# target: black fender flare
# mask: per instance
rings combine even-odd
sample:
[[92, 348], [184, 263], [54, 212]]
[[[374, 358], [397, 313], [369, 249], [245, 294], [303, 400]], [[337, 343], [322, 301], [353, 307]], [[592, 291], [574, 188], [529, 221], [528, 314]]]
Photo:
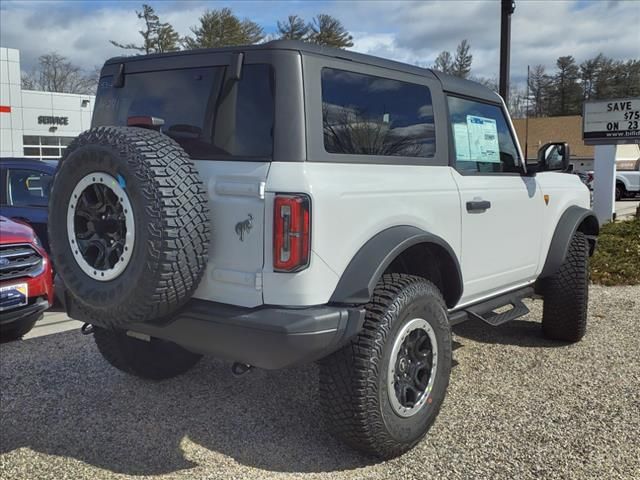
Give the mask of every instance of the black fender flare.
[[571, 240], [575, 234], [579, 229], [586, 235], [589, 240], [590, 248], [589, 254], [592, 255], [595, 249], [597, 237], [600, 227], [598, 220], [592, 210], [576, 206], [570, 206], [561, 216], [553, 235], [542, 271], [538, 278], [544, 278], [554, 274], [565, 260]]
[[462, 294], [463, 286], [462, 274], [457, 256], [451, 246], [442, 238], [413, 226], [402, 225], [389, 228], [378, 233], [364, 244], [353, 257], [340, 279], [330, 299], [330, 303], [347, 304], [363, 304], [369, 302], [372, 297], [375, 286], [394, 259], [408, 248], [421, 243], [434, 245], [441, 248], [449, 258], [447, 260], [454, 271], [453, 276], [454, 287], [447, 292], [442, 292], [448, 305], [451, 309], [458, 302]]

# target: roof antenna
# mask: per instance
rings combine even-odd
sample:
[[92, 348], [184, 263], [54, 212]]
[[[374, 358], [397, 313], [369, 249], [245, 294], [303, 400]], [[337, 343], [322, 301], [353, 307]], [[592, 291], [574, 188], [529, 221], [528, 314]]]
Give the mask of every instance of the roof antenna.
[[527, 69], [527, 76], [526, 97], [525, 120], [525, 164], [527, 163], [528, 155], [528, 131], [530, 102], [529, 89], [530, 70], [530, 66], [528, 64]]

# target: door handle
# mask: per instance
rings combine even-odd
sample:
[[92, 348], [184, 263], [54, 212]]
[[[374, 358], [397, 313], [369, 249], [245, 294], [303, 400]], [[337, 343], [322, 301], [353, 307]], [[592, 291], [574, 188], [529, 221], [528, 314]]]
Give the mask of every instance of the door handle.
[[483, 212], [491, 208], [491, 202], [489, 201], [482, 200], [480, 201], [470, 201], [466, 203], [466, 207], [468, 212]]

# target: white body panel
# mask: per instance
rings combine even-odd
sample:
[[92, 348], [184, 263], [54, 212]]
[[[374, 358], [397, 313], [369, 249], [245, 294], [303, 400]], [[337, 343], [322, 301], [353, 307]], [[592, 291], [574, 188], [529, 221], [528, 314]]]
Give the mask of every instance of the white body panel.
[[[540, 228], [544, 205], [544, 200], [535, 177], [527, 177], [515, 175], [461, 175], [455, 172], [454, 177], [460, 192], [462, 225], [462, 245], [460, 262], [464, 284], [462, 304], [473, 302], [490, 295], [498, 289], [509, 289], [535, 280], [536, 272], [538, 267], [541, 232]], [[491, 207], [485, 211], [469, 212], [466, 207], [467, 202], [483, 200], [491, 202]]]
[[[554, 230], [561, 215], [571, 204], [589, 209], [589, 193], [577, 176], [548, 172], [529, 177], [515, 175], [503, 176], [461, 175], [452, 168], [436, 166], [333, 164], [314, 162], [249, 162], [195, 161], [196, 165], [206, 184], [210, 201], [212, 240], [207, 271], [196, 293], [196, 298], [249, 307], [263, 305], [307, 306], [324, 304], [328, 302], [341, 276], [359, 249], [379, 232], [396, 225], [411, 225], [441, 237], [451, 246], [461, 265], [464, 288], [458, 307], [480, 301], [506, 291], [534, 282], [542, 269]], [[309, 194], [311, 201], [311, 255], [309, 267], [299, 273], [276, 273], [272, 269], [273, 201], [277, 192]], [[491, 201], [491, 208], [482, 213], [467, 213], [466, 202], [478, 199]], [[251, 215], [251, 228], [241, 239], [235, 228]], [[550, 197], [547, 205], [544, 194]]]
[[[458, 256], [460, 249], [460, 201], [450, 167], [361, 164], [343, 164], [312, 162], [277, 163], [273, 162], [267, 183], [267, 192], [307, 192], [311, 198], [311, 245], [313, 256], [309, 269], [296, 274], [271, 274], [270, 236], [265, 241], [266, 256], [264, 278], [264, 303], [273, 304], [302, 305], [327, 303], [340, 277], [358, 250], [377, 233], [395, 225], [412, 225], [446, 239]], [[283, 288], [282, 281], [286, 281], [287, 288]], [[267, 219], [272, 214], [268, 208]]]
[[548, 195], [549, 199], [549, 203], [544, 207], [542, 218], [540, 219], [539, 228], [541, 232], [541, 244], [540, 253], [536, 275], [540, 274], [545, 261], [554, 232], [562, 215], [569, 207], [574, 206], [590, 209], [590, 193], [588, 189], [580, 180], [578, 176], [569, 174], [563, 174], [552, 172], [543, 172], [536, 175], [536, 180], [540, 188], [542, 195]]
[[[203, 278], [194, 296], [196, 298], [232, 304], [247, 307], [262, 305], [262, 281], [264, 229], [264, 186], [270, 164], [265, 162], [219, 161], [196, 160], [194, 162], [204, 183], [208, 194], [211, 222], [211, 243], [209, 247], [209, 261]], [[244, 222], [249, 228], [237, 227]], [[242, 241], [239, 237], [242, 229]]]

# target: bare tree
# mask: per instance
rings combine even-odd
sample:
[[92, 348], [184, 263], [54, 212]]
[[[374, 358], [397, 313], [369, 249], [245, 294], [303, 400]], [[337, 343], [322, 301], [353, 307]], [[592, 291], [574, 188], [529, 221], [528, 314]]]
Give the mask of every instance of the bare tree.
[[433, 68], [447, 74], [451, 74], [453, 66], [453, 59], [451, 53], [448, 51], [442, 51], [437, 56], [434, 63]]
[[471, 71], [471, 65], [473, 57], [469, 52], [470, 50], [470, 45], [468, 40], [464, 39], [457, 46], [455, 57], [449, 51], [445, 50], [439, 53], [435, 60], [433, 68], [447, 74], [458, 76], [462, 78], [467, 78]]
[[495, 92], [498, 92], [498, 79], [495, 77], [472, 76], [471, 76], [469, 79], [478, 83], [479, 83]]
[[48, 92], [73, 93], [80, 94], [94, 94], [97, 85], [95, 74], [88, 74], [79, 67], [73, 64], [65, 57], [55, 52], [53, 52], [40, 56], [38, 62], [38, 66], [31, 72], [22, 76], [22, 88], [29, 90], [40, 90]]
[[394, 130], [393, 125], [370, 116], [365, 112], [341, 108], [337, 111], [330, 111], [327, 105], [323, 105], [323, 123], [325, 143], [328, 150], [341, 153], [379, 155], [395, 155], [418, 156], [423, 146], [415, 136], [400, 134]]
[[530, 96], [533, 102], [533, 107], [530, 113], [537, 117], [547, 114], [549, 110], [549, 96], [552, 83], [551, 76], [547, 75], [544, 65], [539, 64], [530, 69], [529, 78], [529, 86]]

